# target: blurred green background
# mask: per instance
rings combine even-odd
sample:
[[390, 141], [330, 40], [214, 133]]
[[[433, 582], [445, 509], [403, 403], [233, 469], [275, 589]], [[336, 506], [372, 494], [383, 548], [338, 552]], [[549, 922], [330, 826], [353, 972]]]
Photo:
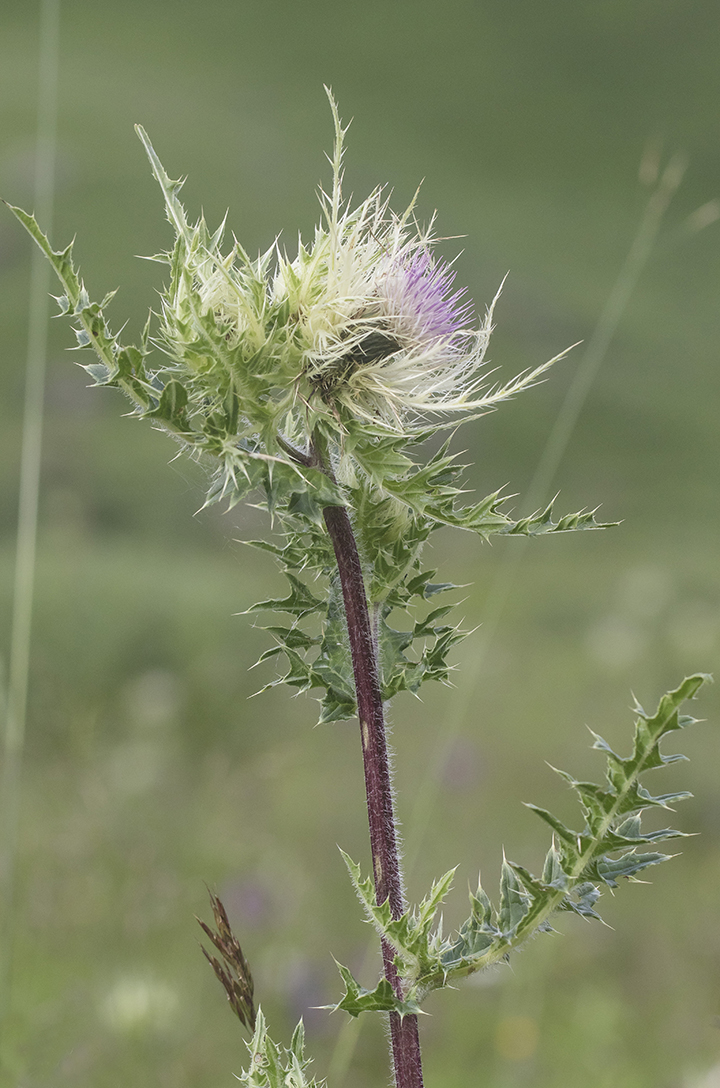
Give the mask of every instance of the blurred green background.
[[[332, 133], [322, 82], [332, 85], [350, 130], [346, 187], [360, 196], [386, 183], [403, 209], [422, 178], [421, 217], [436, 209], [444, 247], [481, 311], [509, 269], [490, 355], [506, 377], [590, 336], [632, 240], [649, 193], [637, 180], [642, 157], [686, 151], [690, 164], [653, 255], [596, 379], [555, 479], [561, 510], [600, 505], [617, 530], [535, 542], [524, 554], [488, 655], [477, 666], [482, 630], [460, 647], [455, 692], [440, 688], [393, 706], [396, 782], [413, 899], [451, 865], [460, 864], [445, 924], [461, 921], [478, 866], [494, 891], [502, 854], [538, 866], [548, 837], [522, 800], [571, 814], [570, 800], [544, 760], [585, 776], [603, 773], [583, 723], [623, 746], [630, 736], [630, 691], [649, 707], [688, 671], [712, 670], [720, 647], [718, 227], [692, 233], [687, 217], [720, 194], [720, 13], [716, 0], [387, 0], [380, 2], [257, 0], [62, 0], [55, 245], [78, 235], [76, 254], [94, 297], [122, 285], [111, 312], [136, 334], [155, 300], [163, 269], [135, 258], [167, 247], [170, 232], [132, 123], [144, 124], [171, 176], [188, 175], [184, 201], [214, 224], [230, 207], [229, 224], [249, 251], [313, 231]], [[252, 967], [276, 1038], [304, 1015], [316, 1072], [350, 1088], [388, 1083], [382, 1025], [365, 1023], [345, 1078], [343, 1019], [315, 1009], [341, 992], [330, 952], [373, 981], [376, 963], [335, 843], [368, 862], [359, 743], [353, 723], [314, 728], [315, 704], [281, 690], [247, 700], [273, 673], [247, 670], [269, 641], [241, 611], [282, 586], [269, 560], [236, 541], [263, 531], [263, 517], [251, 510], [201, 512], [202, 475], [160, 435], [121, 416], [126, 404], [114, 392], [92, 390], [65, 350], [74, 341], [66, 323], [51, 327], [37, 591], [16, 897], [16, 943], [10, 1024], [2, 1044], [3, 1084], [22, 1086], [221, 1088], [244, 1063], [242, 1033], [200, 953], [194, 913], [208, 915], [205, 883], [220, 891]], [[720, 741], [709, 724], [680, 741], [693, 761], [665, 772], [664, 789], [693, 789], [676, 820], [695, 833], [676, 860], [604, 903], [611, 929], [570, 919], [479, 984], [433, 997], [422, 1025], [428, 1086], [686, 1088], [705, 1085], [720, 1056]], [[8, 212], [0, 216], [0, 592], [3, 603], [0, 654], [7, 661], [28, 309], [30, 244]], [[577, 348], [544, 385], [465, 430], [470, 484], [484, 494], [508, 483], [517, 511], [582, 354]], [[38, 4], [5, 0], [0, 15], [0, 193], [13, 204], [32, 205], [38, 45]], [[486, 546], [459, 533], [435, 539], [432, 563], [464, 589], [466, 626], [482, 624], [488, 597], [517, 540]], [[695, 713], [718, 722], [718, 694], [709, 689]]]

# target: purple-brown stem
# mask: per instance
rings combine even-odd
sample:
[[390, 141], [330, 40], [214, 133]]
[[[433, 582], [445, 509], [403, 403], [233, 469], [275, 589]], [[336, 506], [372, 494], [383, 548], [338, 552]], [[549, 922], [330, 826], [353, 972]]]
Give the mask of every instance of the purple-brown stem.
[[[323, 516], [334, 550], [339, 572], [351, 651], [363, 753], [365, 782], [376, 898], [378, 905], [388, 900], [394, 919], [403, 913], [404, 901], [396, 833], [383, 705], [376, 648], [371, 625], [362, 569], [356, 541], [347, 510], [343, 507], [333, 506], [324, 509]], [[396, 1088], [422, 1088], [423, 1082], [417, 1016], [409, 1015], [402, 1018], [396, 1013], [390, 1013], [391, 1038]], [[385, 974], [398, 998], [403, 998], [402, 989], [391, 946], [383, 939], [382, 952]]]

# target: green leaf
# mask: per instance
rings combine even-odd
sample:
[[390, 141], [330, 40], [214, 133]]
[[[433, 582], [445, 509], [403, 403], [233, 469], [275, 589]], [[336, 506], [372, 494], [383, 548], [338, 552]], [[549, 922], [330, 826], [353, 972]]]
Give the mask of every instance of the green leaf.
[[656, 852], [652, 853], [639, 854], [632, 850], [622, 854], [617, 860], [602, 856], [589, 870], [611, 888], [617, 887], [620, 876], [632, 879], [639, 872], [650, 866], [655, 865], [670, 859], [672, 855], [668, 855]]
[[319, 1082], [314, 1078], [309, 1077], [307, 1071], [310, 1064], [304, 1053], [304, 1029], [301, 1020], [294, 1031], [289, 1050], [273, 1042], [268, 1033], [266, 1021], [262, 1010], [258, 1008], [256, 1026], [251, 1042], [247, 1046], [250, 1056], [249, 1067], [237, 1078], [242, 1088], [323, 1088], [325, 1082]]
[[42, 232], [34, 217], [21, 209], [8, 204], [9, 208], [35, 241], [50, 262], [65, 290], [65, 296], [59, 300], [61, 311], [66, 313], [70, 310], [75, 312], [81, 293], [81, 285], [74, 268], [72, 257], [73, 241], [64, 250], [58, 251], [53, 250], [46, 235]]
[[574, 844], [577, 842], [578, 834], [570, 829], [561, 821], [546, 810], [540, 807], [530, 803], [525, 803], [525, 806], [535, 813], [551, 827], [561, 840], [568, 844]]
[[455, 934], [444, 939], [440, 926], [434, 927], [435, 915], [450, 885], [452, 872], [439, 881], [418, 907], [408, 909], [399, 919], [392, 918], [387, 904], [376, 905], [371, 880], [362, 878], [359, 868], [345, 855], [346, 864], [369, 921], [394, 949], [406, 1000], [420, 1004], [427, 993], [500, 961], [535, 933], [549, 930], [554, 912], [570, 912], [585, 918], [600, 918], [596, 908], [602, 887], [617, 888], [622, 877], [633, 882], [648, 868], [668, 859], [666, 853], [639, 850], [641, 844], [658, 842], [684, 834], [669, 828], [644, 833], [640, 818], [644, 809], [667, 805], [669, 797], [680, 799], [681, 793], [652, 797], [638, 781], [640, 775], [665, 763], [657, 748], [663, 736], [696, 720], [677, 712], [685, 699], [693, 697], [707, 677], [698, 673], [662, 698], [654, 716], [639, 710], [631, 757], [624, 760], [597, 739], [594, 746], [604, 752], [608, 763], [608, 782], [605, 788], [560, 772], [578, 796], [587, 822], [581, 831], [572, 830], [546, 810], [529, 805], [554, 831], [553, 841], [545, 859], [541, 879], [517, 863], [503, 859], [499, 903], [496, 910], [482, 887], [470, 895], [471, 914]]
[[553, 499], [546, 508], [527, 517], [511, 523], [499, 531], [500, 535], [514, 535], [535, 536], [581, 530], [591, 530], [615, 527], [618, 523], [613, 522], [605, 523], [596, 521], [595, 517], [596, 511], [581, 511], [560, 517], [557, 521], [553, 521], [555, 499]]
[[145, 413], [148, 418], [160, 420], [180, 432], [186, 432], [190, 430], [187, 418], [188, 393], [180, 382], [173, 380], [168, 382], [162, 391], [157, 407]]
[[135, 130], [144, 146], [154, 174], [161, 188], [165, 199], [168, 218], [178, 235], [189, 245], [190, 241], [190, 233], [184, 209], [177, 197], [184, 183], [184, 179], [172, 181], [165, 171], [144, 129], [140, 125], [136, 125]]
[[414, 1001], [403, 1001], [396, 997], [389, 981], [383, 976], [372, 990], [365, 989], [356, 981], [349, 970], [338, 963], [337, 965], [345, 986], [345, 993], [339, 1002], [332, 1006], [323, 1006], [333, 1011], [342, 1010], [357, 1018], [362, 1012], [380, 1012], [384, 1013], [395, 1012], [401, 1016], [418, 1014], [420, 1008]]
[[247, 614], [260, 611], [275, 611], [288, 613], [302, 617], [312, 613], [325, 610], [325, 602], [319, 598], [315, 597], [304, 583], [292, 574], [285, 572], [292, 589], [286, 598], [269, 599], [250, 606], [246, 611]]
[[528, 912], [529, 906], [529, 897], [512, 866], [503, 859], [500, 889], [500, 906], [498, 914], [498, 925], [504, 935], [513, 933]]

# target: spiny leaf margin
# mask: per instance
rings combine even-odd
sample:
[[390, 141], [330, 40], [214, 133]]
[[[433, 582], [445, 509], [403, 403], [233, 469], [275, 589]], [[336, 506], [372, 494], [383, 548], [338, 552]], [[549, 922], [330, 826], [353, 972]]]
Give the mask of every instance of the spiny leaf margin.
[[303, 1021], [299, 1022], [294, 1032], [288, 1049], [274, 1042], [269, 1036], [266, 1021], [260, 1006], [257, 1011], [256, 1027], [252, 1039], [247, 1045], [250, 1056], [249, 1066], [236, 1078], [244, 1088], [326, 1088], [325, 1081], [317, 1081], [314, 1077], [308, 1078], [307, 1071], [310, 1061], [304, 1055], [304, 1030]]
[[578, 781], [562, 773], [579, 798], [586, 824], [582, 831], [574, 831], [545, 810], [532, 805], [528, 806], [553, 828], [553, 838], [540, 878], [515, 862], [503, 857], [499, 904], [495, 908], [480, 883], [470, 895], [471, 913], [455, 935], [444, 939], [441, 924], [434, 926], [435, 917], [451, 886], [454, 869], [436, 882], [422, 902], [394, 920], [387, 902], [377, 905], [372, 882], [346, 854], [342, 855], [368, 920], [394, 950], [405, 1002], [400, 1002], [380, 984], [372, 991], [363, 990], [344, 967], [341, 971], [346, 991], [338, 1006], [356, 1015], [366, 1009], [400, 1010], [400, 1006], [419, 1007], [428, 993], [505, 959], [537, 931], [551, 931], [550, 918], [557, 911], [571, 912], [587, 918], [601, 919], [595, 908], [603, 887], [616, 888], [621, 876], [636, 882], [640, 872], [671, 857], [654, 850], [641, 852], [637, 848], [687, 834], [670, 828], [643, 833], [640, 814], [648, 808], [669, 808], [672, 803], [690, 796], [685, 790], [653, 796], [638, 781], [644, 772], [674, 763], [683, 757], [663, 755], [658, 748], [663, 736], [697, 722], [694, 717], [679, 714], [680, 705], [695, 697], [702, 684], [712, 679], [706, 674], [693, 674], [661, 698], [655, 713], [649, 716], [638, 703], [631, 756], [620, 758], [601, 737], [595, 735], [593, 747], [607, 756], [606, 787]]

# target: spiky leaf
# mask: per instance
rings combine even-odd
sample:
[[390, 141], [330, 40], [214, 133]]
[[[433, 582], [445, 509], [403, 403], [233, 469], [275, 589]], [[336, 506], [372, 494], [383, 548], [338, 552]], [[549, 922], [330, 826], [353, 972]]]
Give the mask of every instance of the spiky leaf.
[[247, 1044], [250, 1056], [248, 1068], [244, 1070], [237, 1079], [244, 1088], [323, 1088], [325, 1081], [319, 1082], [307, 1072], [310, 1062], [304, 1055], [304, 1031], [302, 1020], [297, 1026], [288, 1049], [275, 1043], [268, 1034], [267, 1025], [262, 1009], [258, 1008], [256, 1025], [252, 1040]]
[[587, 823], [581, 830], [572, 830], [546, 810], [529, 805], [553, 829], [554, 837], [539, 878], [516, 862], [503, 859], [499, 904], [495, 908], [481, 886], [470, 895], [471, 913], [455, 935], [443, 938], [441, 927], [433, 927], [434, 917], [451, 884], [452, 872], [438, 881], [418, 907], [409, 909], [398, 919], [392, 919], [388, 904], [376, 904], [371, 880], [362, 878], [359, 868], [345, 856], [351, 879], [369, 920], [394, 949], [406, 1000], [420, 1004], [426, 993], [504, 959], [534, 933], [550, 929], [550, 919], [556, 911], [574, 913], [587, 918], [600, 918], [596, 907], [603, 887], [616, 888], [622, 878], [633, 881], [648, 868], [667, 860], [670, 855], [640, 848], [684, 834], [670, 828], [644, 831], [640, 820], [643, 812], [689, 795], [678, 792], [653, 797], [638, 780], [645, 772], [678, 760], [664, 756], [658, 748], [663, 736], [693, 723], [696, 719], [678, 714], [683, 701], [694, 697], [707, 676], [698, 673], [661, 698], [656, 714], [648, 715], [638, 706], [632, 754], [623, 759], [596, 738], [594, 747], [604, 752], [607, 760], [607, 782], [603, 787], [562, 775], [578, 796]]

